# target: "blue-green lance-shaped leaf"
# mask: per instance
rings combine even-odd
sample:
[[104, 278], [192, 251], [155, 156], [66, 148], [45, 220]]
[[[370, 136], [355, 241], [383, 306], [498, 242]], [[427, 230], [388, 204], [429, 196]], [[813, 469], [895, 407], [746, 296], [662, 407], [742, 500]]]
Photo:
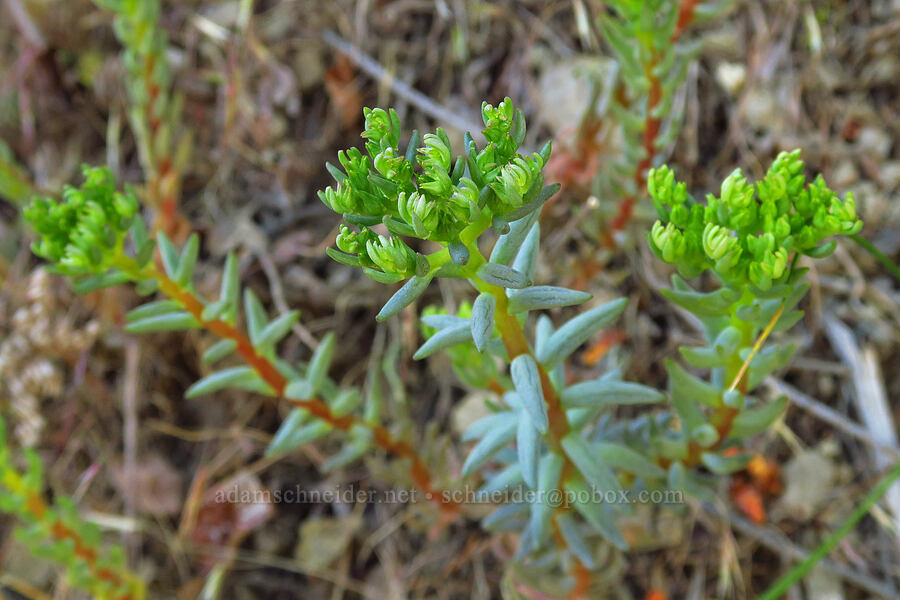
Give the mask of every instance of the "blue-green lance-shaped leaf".
[[621, 489], [620, 483], [610, 468], [592, 448], [590, 444], [581, 437], [578, 432], [572, 431], [561, 440], [562, 448], [588, 483], [596, 490], [602, 492]]
[[722, 394], [719, 389], [689, 373], [675, 361], [667, 359], [665, 365], [670, 381], [670, 391], [673, 396], [679, 396], [679, 402], [696, 401], [711, 407], [721, 406]]
[[478, 489], [478, 495], [487, 496], [495, 492], [506, 490], [518, 485], [523, 482], [522, 472], [519, 463], [513, 462], [501, 471], [487, 477], [484, 484]]
[[244, 293], [244, 311], [247, 322], [247, 329], [254, 346], [257, 346], [262, 332], [268, 323], [268, 319], [264, 307], [253, 291], [248, 288]]
[[531, 513], [530, 526], [538, 546], [548, 539], [550, 532], [550, 522], [555, 509], [558, 504], [560, 479], [564, 462], [560, 455], [551, 453], [542, 457], [539, 464], [538, 483], [539, 494], [536, 501], [531, 504]]
[[177, 268], [173, 276], [173, 280], [180, 286], [184, 287], [189, 285], [192, 279], [198, 256], [199, 248], [199, 237], [195, 232], [189, 236], [188, 240], [183, 248], [179, 258]]
[[178, 311], [158, 315], [131, 322], [125, 326], [125, 331], [129, 333], [146, 333], [187, 330], [196, 328], [200, 326], [199, 321], [191, 314], [185, 311]]
[[507, 422], [487, 432], [473, 448], [463, 465], [462, 476], [467, 477], [485, 464], [502, 448], [508, 444], [514, 439], [517, 429], [517, 424], [516, 420], [512, 419]]
[[594, 492], [585, 480], [580, 477], [571, 477], [565, 483], [565, 491], [577, 500], [574, 504], [576, 510], [606, 539], [622, 550], [628, 550], [627, 543], [615, 523], [611, 511], [607, 509], [607, 503], [594, 501]]
[[288, 382], [285, 391], [285, 396], [290, 399], [297, 400], [309, 400], [319, 393], [325, 380], [335, 353], [336, 341], [334, 332], [329, 332], [319, 344], [310, 360], [305, 377]]
[[573, 318], [551, 335], [538, 354], [538, 360], [548, 369], [552, 369], [573, 352], [599, 330], [617, 317], [624, 309], [627, 303], [627, 299], [621, 298], [597, 307]]
[[[326, 422], [319, 420], [306, 423], [307, 418], [298, 416], [305, 414], [305, 412], [290, 413], [288, 420], [282, 424], [266, 451], [266, 456], [272, 456], [289, 452], [302, 445], [316, 441], [331, 432], [333, 428]], [[289, 418], [295, 414], [299, 415], [293, 420]], [[295, 409], [295, 411], [300, 411], [303, 409]]]
[[580, 304], [590, 299], [592, 295], [588, 293], [555, 286], [532, 286], [527, 288], [509, 292], [509, 311], [515, 313], [534, 310], [550, 309]]
[[160, 231], [157, 235], [158, 245], [164, 268], [166, 273], [170, 278], [175, 279], [180, 259], [179, 252], [175, 246], [164, 232]]
[[307, 410], [296, 407], [289, 412], [287, 416], [282, 422], [269, 444], [266, 451], [267, 455], [284, 451], [283, 447], [286, 441], [294, 435], [294, 433], [309, 422], [311, 415]]
[[743, 439], [760, 433], [767, 430], [785, 411], [788, 401], [786, 397], [782, 396], [773, 401], [748, 408], [739, 413], [733, 420], [729, 435], [739, 439]]
[[427, 340], [414, 354], [413, 358], [417, 360], [425, 358], [439, 351], [453, 346], [472, 341], [472, 332], [468, 319], [465, 323], [458, 325], [445, 328], [440, 330]]
[[269, 395], [274, 394], [274, 390], [259, 377], [255, 370], [247, 366], [239, 366], [218, 371], [194, 383], [185, 393], [185, 397], [192, 398], [212, 393], [225, 388], [237, 388]]
[[741, 292], [735, 288], [725, 287], [710, 293], [704, 293], [693, 291], [678, 275], [673, 275], [673, 282], [680, 281], [686, 289], [665, 289], [659, 290], [668, 300], [698, 316], [712, 317], [727, 316], [735, 303], [740, 299]]
[[587, 543], [581, 533], [579, 525], [573, 517], [567, 513], [557, 513], [556, 518], [557, 524], [569, 551], [588, 569], [594, 569], [595, 565], [592, 554]]
[[232, 339], [222, 339], [209, 348], [203, 353], [202, 358], [203, 363], [209, 365], [214, 363], [220, 360], [235, 350], [238, 344]]
[[535, 328], [535, 350], [536, 356], [543, 356], [546, 351], [546, 345], [554, 331], [554, 327], [551, 319], [547, 315], [543, 314], [538, 317], [538, 318]]
[[468, 326], [470, 322], [467, 318], [446, 314], [430, 314], [422, 317], [421, 320], [425, 325], [439, 330], [444, 329], [451, 328], [462, 325]]
[[504, 504], [481, 521], [481, 525], [487, 532], [501, 532], [512, 531], [521, 532], [523, 527], [527, 524], [527, 515], [530, 505], [523, 502], [521, 503], [514, 503]]
[[236, 318], [240, 293], [240, 278], [237, 258], [232, 252], [227, 256], [220, 288], [219, 302], [223, 303], [225, 307], [224, 313], [226, 321], [233, 323]]
[[535, 223], [526, 237], [515, 257], [512, 268], [524, 274], [528, 281], [533, 281], [535, 277], [537, 265], [540, 242], [540, 223]]
[[508, 232], [500, 236], [493, 249], [489, 259], [491, 263], [504, 265], [508, 265], [517, 254], [527, 236], [540, 215], [540, 210], [534, 210], [525, 217], [512, 223]]
[[518, 459], [522, 478], [529, 488], [535, 489], [538, 481], [538, 468], [541, 448], [539, 431], [533, 424], [529, 414], [523, 411], [518, 417], [517, 434], [516, 440]]
[[522, 354], [513, 359], [510, 367], [510, 371], [514, 386], [524, 409], [528, 414], [534, 427], [543, 435], [547, 432], [549, 425], [547, 410], [538, 366], [532, 357], [527, 354]]
[[601, 461], [611, 466], [631, 473], [637, 476], [648, 478], [664, 478], [667, 472], [643, 455], [624, 445], [605, 442], [596, 442], [592, 446]]
[[415, 275], [394, 294], [382, 308], [376, 317], [379, 322], [387, 319], [396, 314], [420, 297], [427, 287], [433, 277], [429, 274], [424, 276]]
[[517, 423], [518, 419], [516, 413], [509, 411], [504, 411], [493, 413], [481, 418], [468, 426], [461, 436], [462, 442], [467, 442], [482, 438], [489, 432], [499, 427], [503, 427], [511, 423]]
[[130, 276], [122, 271], [115, 271], [94, 275], [90, 275], [74, 280], [73, 285], [74, 291], [78, 294], [85, 294], [110, 287], [123, 284], [131, 280]]
[[285, 336], [289, 333], [299, 318], [299, 312], [295, 310], [281, 315], [266, 325], [260, 333], [256, 345], [263, 347], [270, 347], [279, 342]]
[[472, 338], [478, 351], [483, 351], [486, 343], [490, 339], [494, 326], [494, 315], [496, 307], [496, 299], [491, 293], [483, 292], [477, 297], [472, 306], [471, 323]]
[[714, 347], [707, 347], [695, 348], [683, 346], [679, 348], [679, 352], [686, 362], [690, 365], [697, 368], [718, 368], [727, 366], [730, 357], [717, 352]]
[[160, 300], [144, 304], [128, 312], [125, 317], [127, 322], [134, 322], [161, 315], [182, 311], [182, 306], [177, 302], [173, 300]]
[[351, 413], [362, 403], [363, 397], [359, 390], [355, 388], [349, 388], [340, 391], [330, 406], [332, 415], [338, 418], [342, 417]]
[[505, 288], [520, 289], [529, 285], [529, 282], [524, 274], [510, 267], [504, 265], [491, 263], [485, 263], [477, 270], [477, 276], [487, 284]]
[[578, 383], [563, 389], [560, 395], [562, 406], [567, 409], [583, 407], [590, 408], [629, 404], [638, 404], [657, 403], [664, 400], [665, 396], [656, 389], [638, 384], [610, 378], [602, 378], [594, 380]]

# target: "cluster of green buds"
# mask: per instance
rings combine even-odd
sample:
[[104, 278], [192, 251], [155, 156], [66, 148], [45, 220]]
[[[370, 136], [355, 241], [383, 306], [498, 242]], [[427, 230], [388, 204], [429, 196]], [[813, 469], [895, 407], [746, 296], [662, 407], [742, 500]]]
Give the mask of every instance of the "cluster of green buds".
[[835, 235], [850, 235], [858, 232], [863, 224], [856, 216], [856, 204], [850, 192], [843, 201], [826, 185], [821, 175], [807, 185], [799, 150], [779, 154], [763, 179], [755, 184], [749, 183], [738, 168], [723, 181], [719, 197], [708, 194], [705, 205], [693, 201], [686, 192], [684, 183], [675, 183], [674, 173], [666, 166], [650, 171], [648, 187], [659, 217], [650, 234], [651, 247], [662, 260], [677, 266], [684, 276], [691, 277], [711, 269], [724, 282], [733, 286], [752, 285], [758, 292], [765, 292], [789, 279], [794, 256], [801, 254], [817, 257], [825, 256], [834, 250], [835, 242], [827, 239]]
[[672, 288], [660, 292], [673, 303], [694, 315], [702, 326], [705, 343], [678, 349], [689, 370], [674, 360], [666, 361], [672, 410], [657, 417], [641, 417], [632, 424], [631, 435], [654, 448], [658, 463], [668, 465], [669, 481], [700, 497], [710, 497], [711, 486], [699, 465], [716, 474], [730, 474], [745, 467], [752, 454], [742, 451], [747, 438], [767, 430], [783, 415], [788, 400], [783, 397], [768, 401], [750, 395], [765, 379], [788, 364], [796, 348], [789, 342], [769, 339], [770, 334], [791, 329], [805, 314], [798, 306], [808, 290], [804, 268], [793, 268], [797, 255], [824, 256], [834, 249], [836, 241], [826, 239], [835, 235], [856, 233], [861, 227], [852, 195], [841, 201], [820, 176], [807, 185], [798, 151], [778, 154], [763, 180], [751, 185], [737, 169], [723, 181], [719, 197], [709, 194], [705, 204], [695, 202], [667, 166], [651, 171], [647, 185], [660, 218], [649, 236], [650, 247], [663, 261], [676, 265], [683, 276], [694, 277], [710, 269], [722, 284], [709, 292], [697, 290], [678, 275], [672, 275]]
[[114, 178], [108, 168], [95, 168], [85, 166], [82, 170], [85, 181], [81, 189], [66, 185], [61, 202], [48, 197], [36, 197], [24, 213], [26, 218], [41, 237], [32, 247], [34, 253], [54, 263], [56, 271], [70, 275], [79, 275], [103, 272], [109, 268], [139, 210], [139, 204], [131, 190], [124, 193], [116, 191]]
[[[338, 184], [319, 192], [320, 200], [345, 219], [335, 244], [339, 251], [329, 250], [330, 256], [345, 264], [363, 267], [368, 275], [381, 282], [396, 282], [416, 275], [423, 276], [443, 264], [441, 256], [426, 257], [414, 251], [403, 238], [413, 238], [437, 242], [449, 248], [449, 257], [456, 265], [465, 265], [468, 255], [465, 246], [492, 224], [501, 234], [509, 229], [509, 222], [522, 218], [548, 199], [552, 192], [544, 189], [542, 171], [551, 151], [549, 142], [537, 153], [525, 157], [517, 152], [527, 132], [523, 116], [508, 98], [495, 107], [485, 102], [482, 107], [486, 145], [480, 149], [469, 133], [465, 137], [465, 154], [454, 159], [448, 135], [441, 129], [423, 136], [421, 148], [419, 134], [414, 131], [404, 153], [400, 149], [400, 124], [396, 111], [365, 108], [365, 154], [354, 147], [337, 155], [343, 171], [332, 165], [326, 165]], [[380, 235], [372, 229], [383, 224], [390, 236]]]

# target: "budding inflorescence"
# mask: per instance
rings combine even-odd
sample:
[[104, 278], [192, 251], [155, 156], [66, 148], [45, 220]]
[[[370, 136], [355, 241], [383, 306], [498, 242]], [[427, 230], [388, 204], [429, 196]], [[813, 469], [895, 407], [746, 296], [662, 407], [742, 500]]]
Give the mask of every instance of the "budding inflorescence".
[[[338, 157], [343, 170], [327, 165], [338, 184], [319, 193], [321, 200], [334, 211], [343, 214], [348, 225], [342, 226], [336, 244], [341, 253], [331, 255], [345, 263], [364, 267], [369, 275], [381, 281], [390, 282], [411, 277], [429, 267], [426, 259], [409, 248], [403, 237], [434, 241], [447, 245], [459, 244], [462, 230], [476, 222], [505, 224], [504, 217], [516, 211], [525, 212], [540, 196], [543, 184], [542, 169], [549, 156], [549, 143], [538, 153], [528, 156], [517, 154], [526, 132], [524, 119], [508, 98], [495, 107], [486, 103], [482, 107], [486, 146], [479, 150], [471, 136], [466, 135], [466, 154], [454, 158], [448, 136], [442, 129], [423, 135], [421, 148], [418, 134], [414, 132], [405, 152], [399, 150], [399, 119], [395, 111], [364, 108], [366, 154], [355, 148], [340, 152]], [[378, 235], [370, 228], [382, 222], [387, 226], [390, 237]]]
[[705, 206], [688, 197], [684, 183], [676, 183], [674, 173], [666, 166], [650, 171], [648, 186], [659, 216], [650, 233], [650, 244], [655, 253], [666, 262], [677, 265], [686, 276], [694, 276], [707, 269], [712, 270], [726, 283], [734, 285], [750, 284], [764, 291], [789, 278], [792, 255], [803, 254], [818, 257], [825, 256], [834, 249], [835, 243], [826, 239], [837, 234], [850, 235], [859, 231], [863, 223], [856, 217], [856, 204], [850, 192], [844, 201], [828, 188], [821, 175], [808, 185], [798, 151], [780, 153], [763, 179], [754, 185], [748, 182], [738, 168], [722, 182], [719, 198], [709, 193]]
[[139, 204], [133, 193], [116, 191], [113, 176], [108, 168], [95, 168], [84, 166], [83, 171], [85, 181], [81, 188], [68, 186], [64, 189], [62, 202], [46, 197], [36, 197], [25, 211], [25, 217], [42, 238], [32, 246], [34, 253], [54, 263], [58, 271], [72, 275], [106, 272], [138, 212]]

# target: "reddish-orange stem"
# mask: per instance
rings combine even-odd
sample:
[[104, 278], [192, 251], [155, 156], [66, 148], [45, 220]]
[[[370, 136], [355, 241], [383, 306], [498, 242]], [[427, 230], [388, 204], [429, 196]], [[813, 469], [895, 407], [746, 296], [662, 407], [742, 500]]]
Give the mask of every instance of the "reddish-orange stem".
[[[386, 451], [400, 458], [407, 459], [411, 462], [410, 474], [414, 482], [425, 494], [426, 499], [439, 505], [443, 511], [455, 514], [459, 509], [459, 503], [443, 490], [433, 485], [433, 478], [427, 466], [409, 442], [395, 439], [385, 427], [370, 423], [353, 415], [335, 416], [325, 402], [316, 398], [309, 400], [286, 399], [293, 405], [306, 410], [312, 415], [343, 431], [348, 431], [356, 425], [363, 426], [372, 432], [375, 443]], [[186, 290], [154, 268], [153, 276], [158, 280], [161, 291], [177, 301], [210, 331], [221, 338], [232, 340], [237, 344], [236, 350], [241, 356], [275, 392], [277, 396], [284, 398], [287, 380], [268, 359], [258, 353], [249, 339], [232, 324], [219, 320], [204, 320], [202, 316], [204, 305], [190, 291]]]
[[[105, 567], [98, 566], [98, 555], [96, 550], [88, 545], [77, 533], [57, 518], [49, 526], [51, 534], [55, 540], [60, 541], [72, 540], [75, 555], [84, 561], [93, 577], [98, 580], [107, 582], [116, 587], [126, 587], [130, 583], [120, 574]], [[48, 511], [48, 506], [40, 496], [32, 493], [27, 496], [25, 507], [37, 521], [43, 521]], [[117, 597], [117, 600], [136, 600], [135, 596], [129, 591]]]
[[[652, 166], [656, 151], [656, 143], [662, 122], [660, 118], [652, 116], [662, 98], [661, 80], [654, 73], [660, 57], [654, 54], [644, 66], [645, 76], [650, 85], [648, 92], [647, 109], [642, 138], [644, 156], [638, 163], [632, 178], [635, 184], [635, 194], [629, 194], [623, 198], [617, 214], [611, 222], [604, 236], [603, 242], [605, 246], [612, 248], [616, 246], [613, 236], [614, 233], [623, 229], [631, 219], [637, 199], [643, 194], [646, 183], [646, 171]], [[676, 42], [693, 20], [698, 0], [683, 0], [680, 5], [676, 25], [670, 39], [671, 43]]]
[[700, 0], [683, 0], [680, 5], [676, 25], [671, 38], [671, 42], [675, 42], [692, 22], [695, 15], [695, 9]]
[[[577, 469], [561, 447], [561, 440], [570, 432], [570, 425], [567, 419], [559, 397], [545, 369], [535, 358], [540, 378], [542, 390], [548, 413], [548, 430], [547, 443], [552, 451], [563, 458], [563, 467], [559, 481], [564, 482], [577, 472]], [[532, 353], [519, 321], [508, 311], [508, 298], [502, 290], [494, 294], [497, 301], [495, 312], [495, 321], [508, 354], [511, 360], [520, 355]], [[569, 596], [570, 600], [580, 600], [585, 597], [590, 585], [590, 571], [573, 555], [575, 585]], [[569, 547], [554, 520], [553, 527], [553, 535], [558, 547], [564, 551]], [[560, 505], [555, 511], [560, 512], [570, 509], [565, 505]]]

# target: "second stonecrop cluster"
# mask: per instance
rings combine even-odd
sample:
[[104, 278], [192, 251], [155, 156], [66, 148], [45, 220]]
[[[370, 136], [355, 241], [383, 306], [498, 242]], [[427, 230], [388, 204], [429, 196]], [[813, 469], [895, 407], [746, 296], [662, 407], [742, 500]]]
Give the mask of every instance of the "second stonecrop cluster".
[[826, 185], [821, 175], [808, 185], [798, 151], [780, 153], [762, 180], [751, 185], [737, 168], [723, 181], [719, 198], [708, 193], [705, 206], [689, 197], [684, 183], [676, 183], [674, 173], [666, 166], [650, 171], [648, 187], [659, 216], [650, 233], [651, 247], [662, 260], [677, 265], [684, 276], [693, 277], [706, 270], [713, 270], [724, 283], [737, 287], [750, 284], [760, 293], [786, 282], [790, 272], [789, 264], [798, 253], [821, 258], [834, 250], [836, 242], [823, 240], [835, 235], [853, 235], [861, 229], [863, 223], [857, 218], [855, 200], [850, 192], [843, 201]]

